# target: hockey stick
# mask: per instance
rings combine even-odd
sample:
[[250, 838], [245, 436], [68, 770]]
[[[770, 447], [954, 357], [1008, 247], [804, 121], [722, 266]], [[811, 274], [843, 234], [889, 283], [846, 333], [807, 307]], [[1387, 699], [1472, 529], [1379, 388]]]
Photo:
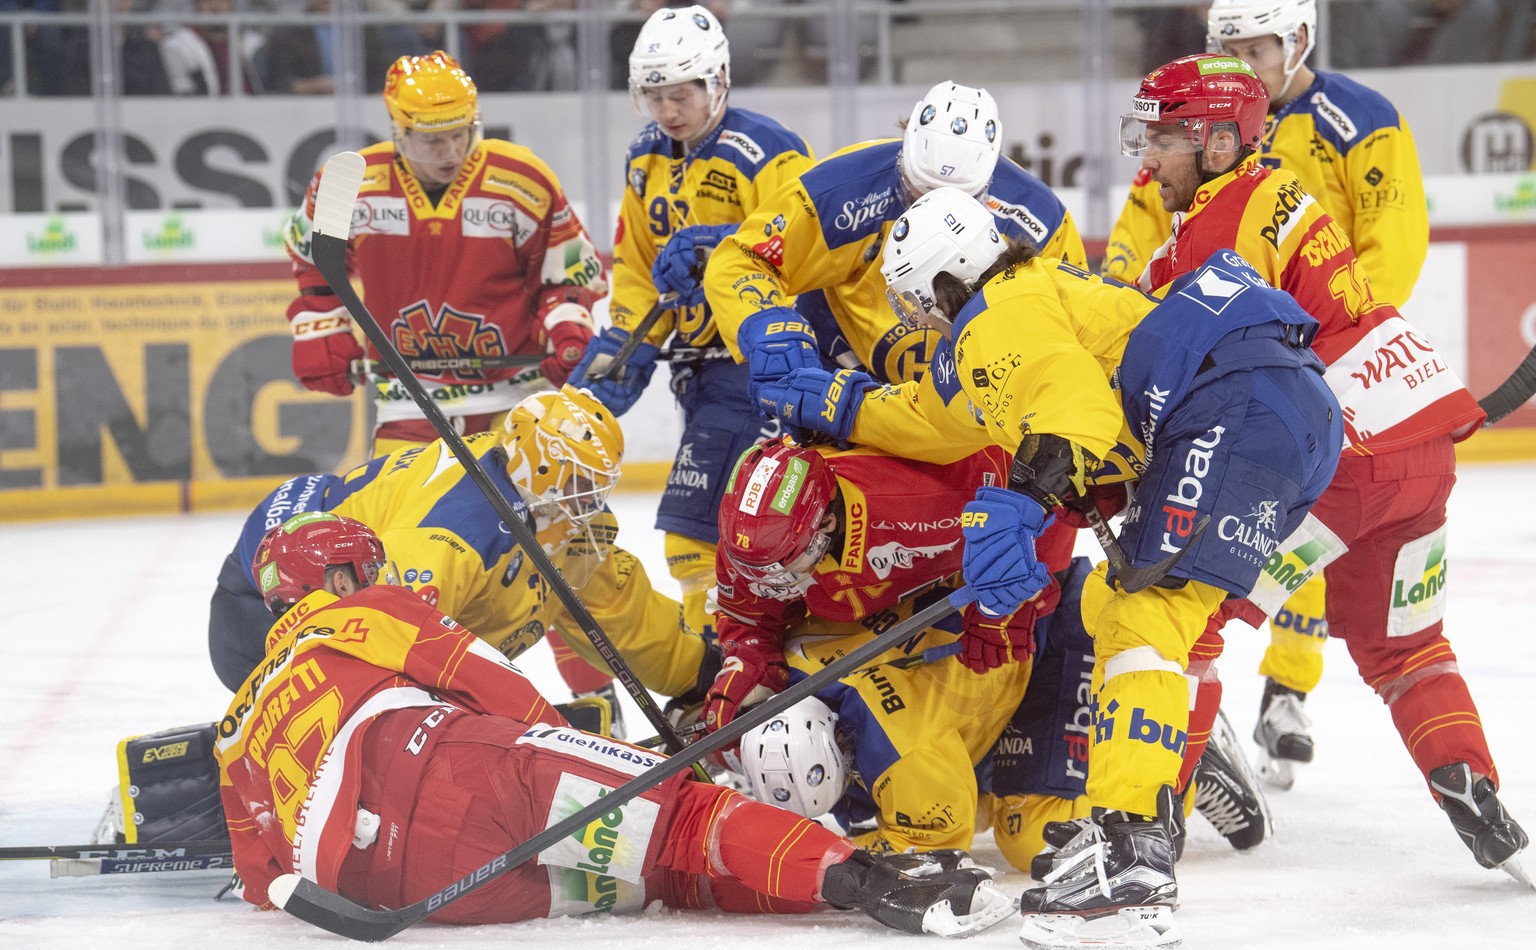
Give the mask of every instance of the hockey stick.
[[50, 879], [137, 873], [153, 873], [177, 871], [222, 870], [228, 872], [234, 868], [232, 853], [185, 858], [135, 858], [125, 859], [103, 858], [53, 858], [50, 863]]
[[71, 859], [114, 860], [155, 860], [188, 859], [231, 855], [230, 841], [189, 840], [137, 844], [99, 843], [72, 845], [7, 847], [0, 848], [0, 860]]
[[543, 550], [534, 533], [492, 481], [422, 385], [419, 379], [353, 289], [346, 268], [346, 253], [351, 217], [366, 162], [357, 152], [341, 152], [327, 160], [317, 196], [312, 245], [313, 258], [317, 268], [445, 443], [549, 586], [657, 732], [666, 740], [669, 751], [682, 750], [682, 743], [656, 703]]
[[1494, 425], [1522, 406], [1536, 394], [1536, 347], [1532, 348], [1516, 368], [1493, 392], [1479, 400], [1479, 404], [1488, 416], [1483, 425]]
[[662, 313], [672, 307], [677, 298], [677, 294], [669, 293], [661, 296], [633, 330], [608, 363], [598, 370], [593, 370], [590, 366], [583, 382], [588, 381], [607, 381], [615, 379], [659, 320]]
[[1209, 515], [1204, 515], [1185, 546], [1157, 563], [1145, 568], [1134, 568], [1126, 556], [1111, 528], [1096, 508], [1091, 506], [1082, 511], [1104, 552], [1117, 580], [1126, 593], [1134, 593], [1154, 585], [1163, 579], [1208, 527]]
[[941, 599], [762, 703], [748, 709], [724, 727], [689, 745], [684, 752], [665, 760], [424, 899], [399, 909], [367, 909], [294, 873], [279, 876], [268, 888], [269, 898], [287, 912], [325, 930], [359, 941], [382, 941], [427, 918], [455, 900], [504, 875], [552, 845], [711, 754], [735, 744], [742, 735], [830, 683], [844, 677], [888, 649], [953, 612], [971, 599], [970, 591], [964, 588]]
[[[542, 357], [525, 355], [483, 357], [458, 357], [423, 359], [406, 359], [406, 363], [418, 374], [427, 374], [465, 370], [474, 371], [505, 369], [524, 369], [538, 366]], [[723, 346], [706, 347], [679, 347], [662, 350], [656, 359], [660, 362], [681, 362], [729, 357], [729, 350]], [[366, 384], [374, 374], [374, 361], [365, 358], [351, 361], [349, 375], [354, 383]]]

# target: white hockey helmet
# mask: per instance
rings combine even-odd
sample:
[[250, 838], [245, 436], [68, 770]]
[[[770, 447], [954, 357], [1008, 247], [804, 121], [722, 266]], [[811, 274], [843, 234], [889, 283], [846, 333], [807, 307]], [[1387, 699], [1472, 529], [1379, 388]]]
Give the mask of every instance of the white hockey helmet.
[[974, 197], [955, 187], [939, 187], [921, 196], [896, 220], [884, 245], [881, 272], [886, 282], [888, 303], [905, 325], [917, 327], [923, 314], [935, 314], [949, 322], [955, 314], [938, 314], [934, 280], [937, 274], [947, 271], [973, 290], [979, 277], [1007, 248], [999, 235], [992, 213]]
[[838, 718], [825, 703], [814, 697], [807, 697], [744, 735], [740, 743], [739, 760], [751, 794], [755, 799], [787, 809], [808, 818], [815, 818], [829, 811], [842, 795], [849, 779], [846, 761], [836, 739], [835, 728]]
[[[1226, 42], [1262, 36], [1274, 35], [1281, 39], [1285, 66], [1285, 84], [1271, 98], [1282, 100], [1294, 75], [1310, 54], [1315, 45], [1317, 14], [1316, 0], [1213, 0], [1207, 19], [1207, 47], [1209, 52], [1223, 52]], [[1306, 26], [1306, 40], [1300, 56], [1294, 56], [1298, 41], [1298, 30]]]
[[697, 80], [704, 82], [710, 97], [710, 113], [712, 120], [722, 110], [730, 81], [730, 57], [728, 41], [719, 20], [706, 7], [694, 5], [680, 8], [662, 8], [655, 11], [641, 28], [629, 58], [629, 88], [636, 111], [644, 115], [641, 94], [643, 89]]
[[913, 195], [920, 195], [939, 187], [951, 186], [977, 197], [982, 196], [991, 180], [1003, 144], [997, 105], [988, 91], [946, 81], [932, 87], [914, 107], [905, 128], [901, 156], [901, 167], [904, 183]]

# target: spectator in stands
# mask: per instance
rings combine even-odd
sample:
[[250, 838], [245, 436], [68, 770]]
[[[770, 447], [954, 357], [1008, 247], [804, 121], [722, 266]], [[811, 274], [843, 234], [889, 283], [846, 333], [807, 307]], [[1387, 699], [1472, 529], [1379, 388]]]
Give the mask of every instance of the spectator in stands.
[[[478, 87], [488, 91], [544, 91], [575, 90], [578, 85], [576, 62], [574, 21], [543, 23], [530, 20], [512, 22], [490, 21], [475, 24], [466, 29], [468, 71], [475, 75]], [[461, 0], [464, 10], [521, 11], [529, 14], [575, 9], [578, 0]]]
[[[307, 95], [332, 94], [335, 90], [334, 73], [338, 44], [329, 18], [276, 27], [267, 39], [267, 74], [264, 83], [266, 91], [284, 94]], [[313, 17], [330, 13], [333, 0], [305, 0], [305, 9]]]
[[[90, 44], [90, 30], [82, 26], [59, 27], [55, 45], [45, 52], [28, 44], [29, 84], [35, 95], [89, 96], [93, 94], [95, 73]], [[163, 31], [160, 27], [114, 18], [114, 36], [118, 53], [115, 89], [121, 95], [169, 95], [170, 85], [159, 47]], [[147, 11], [152, 0], [113, 0], [113, 9], [118, 16]], [[84, 5], [76, 0], [64, 0], [53, 9], [70, 12], [83, 11]], [[40, 4], [33, 9], [44, 9], [48, 4]], [[46, 54], [50, 62], [39, 61]]]
[[[161, 49], [173, 93], [180, 95], [220, 95], [229, 93], [231, 37], [236, 37], [240, 66], [240, 80], [245, 94], [256, 92], [254, 56], [265, 40], [254, 30], [233, 31], [228, 23], [201, 23], [168, 25]], [[235, 8], [235, 0], [192, 0], [194, 11], [200, 14], [231, 14]]]

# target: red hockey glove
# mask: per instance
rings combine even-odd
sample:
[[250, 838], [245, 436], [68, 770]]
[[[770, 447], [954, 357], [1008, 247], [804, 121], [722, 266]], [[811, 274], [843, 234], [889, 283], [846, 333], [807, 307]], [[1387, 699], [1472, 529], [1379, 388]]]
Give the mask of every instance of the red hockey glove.
[[1101, 486], [1091, 486], [1084, 497], [1070, 504], [1060, 506], [1055, 510], [1059, 520], [1074, 528], [1083, 529], [1090, 527], [1088, 521], [1083, 512], [1083, 506], [1090, 502], [1106, 521], [1127, 508], [1130, 495], [1135, 486], [1135, 482], [1119, 482]]
[[591, 316], [585, 308], [575, 303], [561, 303], [550, 310], [544, 321], [544, 335], [550, 355], [540, 362], [540, 372], [555, 387], [561, 386], [570, 378], [572, 371], [580, 361], [588, 344], [594, 336]]
[[344, 307], [335, 306], [336, 298], [305, 295], [295, 300], [287, 310], [293, 337], [292, 366], [295, 377], [308, 389], [345, 397], [353, 392], [354, 385], [350, 375], [352, 362], [364, 358], [364, 351], [352, 333], [352, 322]]
[[705, 702], [703, 718], [708, 731], [713, 732], [730, 722], [742, 708], [759, 703], [784, 690], [788, 686], [789, 672], [780, 646], [767, 636], [750, 635], [722, 643], [726, 659], [709, 689]]
[[960, 662], [969, 669], [978, 674], [1009, 663], [1022, 662], [1031, 657], [1035, 646], [1033, 632], [1035, 621], [1055, 610], [1060, 598], [1060, 588], [1054, 579], [1035, 598], [1025, 603], [1012, 614], [1002, 618], [989, 617], [973, 604], [967, 607], [963, 615], [964, 629], [961, 638]]

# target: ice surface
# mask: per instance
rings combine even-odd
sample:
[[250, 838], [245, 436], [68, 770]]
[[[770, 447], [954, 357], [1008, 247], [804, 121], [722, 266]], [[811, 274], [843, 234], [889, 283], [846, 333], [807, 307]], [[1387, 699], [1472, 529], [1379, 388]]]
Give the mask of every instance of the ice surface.
[[[114, 745], [123, 736], [218, 718], [228, 698], [206, 661], [206, 605], [220, 564], [236, 540], [238, 514], [0, 525], [0, 561], [10, 601], [0, 639], [0, 845], [71, 844], [87, 840], [115, 781]], [[1190, 948], [1385, 948], [1530, 947], [1529, 911], [1536, 910], [1536, 893], [1475, 864], [1425, 790], [1378, 699], [1357, 679], [1343, 646], [1330, 643], [1324, 683], [1309, 700], [1319, 751], [1291, 791], [1271, 793], [1277, 836], [1251, 852], [1237, 853], [1197, 816], [1180, 870], [1183, 928]], [[1464, 467], [1452, 504], [1450, 633], [1499, 762], [1508, 810], [1536, 831], [1536, 769], [1528, 691], [1536, 681], [1536, 516], [1527, 505], [1536, 465]], [[210, 871], [50, 880], [46, 861], [0, 863], [0, 948], [341, 947], [348, 943], [281, 913], [259, 913], [241, 902], [212, 900], [224, 877]], [[654, 909], [638, 917], [573, 919], [471, 929], [421, 925], [389, 941], [396, 947], [625, 946], [627, 950], [702, 948], [817, 950], [852, 944], [914, 946], [921, 940], [885, 930], [857, 914], [826, 913], [804, 917], [741, 917]], [[1254, 670], [1266, 638], [1233, 625], [1223, 662], [1228, 714], [1246, 741], [1262, 685]], [[662, 589], [669, 589], [659, 534], [649, 527], [656, 497], [620, 494], [613, 499], [623, 528], [621, 541], [643, 559]], [[542, 647], [522, 665], [557, 700], [568, 696]], [[1008, 921], [966, 943], [972, 949], [1018, 947], [1016, 922]], [[974, 848], [982, 862], [1005, 865], [987, 835]], [[1017, 893], [1027, 881], [1016, 871], [1000, 879], [1004, 889]], [[628, 721], [643, 728], [644, 720], [631, 708]]]

